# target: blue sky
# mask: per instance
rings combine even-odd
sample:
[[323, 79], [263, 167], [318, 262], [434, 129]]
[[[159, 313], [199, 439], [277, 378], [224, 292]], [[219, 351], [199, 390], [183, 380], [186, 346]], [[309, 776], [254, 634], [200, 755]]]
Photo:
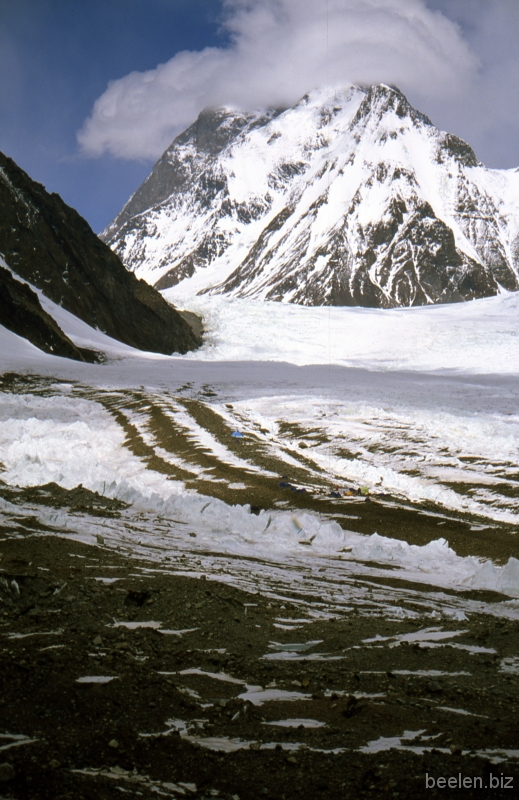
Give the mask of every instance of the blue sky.
[[205, 105], [229, 103], [235, 106], [254, 108], [270, 104], [291, 103], [319, 83], [386, 82], [399, 85], [411, 102], [431, 117], [434, 123], [465, 138], [487, 166], [510, 168], [519, 165], [519, 112], [516, 88], [519, 79], [516, 48], [519, 32], [519, 2], [513, 0], [246, 0], [0, 0], [0, 149], [51, 191], [56, 191], [82, 214], [97, 232], [107, 225], [146, 176], [155, 160], [176, 134], [186, 127]]
[[43, 183], [51, 191], [56, 191], [85, 217], [97, 232], [111, 220], [149, 172], [152, 160], [122, 160], [111, 157], [88, 158], [81, 154], [75, 137], [96, 100], [106, 88], [108, 81], [122, 77], [131, 71], [152, 69], [181, 49], [196, 49], [214, 43], [221, 46], [225, 38], [218, 34], [221, 5], [215, 0], [0, 0], [0, 150], [12, 158], [35, 179]]

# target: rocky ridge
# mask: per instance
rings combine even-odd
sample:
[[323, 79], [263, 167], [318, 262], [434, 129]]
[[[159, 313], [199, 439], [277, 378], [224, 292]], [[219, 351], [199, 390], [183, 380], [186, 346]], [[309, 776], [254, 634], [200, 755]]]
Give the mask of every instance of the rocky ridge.
[[57, 194], [49, 194], [42, 185], [35, 182], [9, 158], [0, 153], [0, 253], [11, 270], [18, 276], [43, 292], [47, 297], [90, 325], [116, 339], [139, 349], [169, 354], [176, 352], [184, 353], [198, 346], [201, 342], [188, 323], [148, 284], [126, 270], [118, 257], [96, 236], [87, 223], [76, 211], [65, 204]]

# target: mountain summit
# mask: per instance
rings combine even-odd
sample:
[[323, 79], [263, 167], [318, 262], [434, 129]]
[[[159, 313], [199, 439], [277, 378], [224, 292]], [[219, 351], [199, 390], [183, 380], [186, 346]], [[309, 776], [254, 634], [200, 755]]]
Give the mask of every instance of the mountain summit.
[[426, 116], [414, 109], [398, 89], [382, 84], [366, 88], [354, 86], [315, 91], [303, 98], [291, 109], [245, 114], [228, 109], [204, 110], [192, 126], [174, 140], [147, 178], [102, 236], [132, 272], [162, 290], [179, 284], [177, 291], [206, 292], [315, 305], [353, 305], [385, 308], [467, 300], [519, 289], [519, 170], [489, 170], [479, 162], [469, 145], [454, 135], [437, 130]]

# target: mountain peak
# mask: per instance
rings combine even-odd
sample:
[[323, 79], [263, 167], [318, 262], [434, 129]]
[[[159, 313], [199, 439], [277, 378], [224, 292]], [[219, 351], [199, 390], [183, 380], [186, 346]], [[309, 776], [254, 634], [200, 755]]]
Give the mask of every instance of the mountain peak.
[[315, 88], [289, 109], [250, 113], [223, 109], [206, 110], [169, 147], [137, 193], [103, 235], [130, 269], [160, 289], [177, 286], [176, 293], [210, 292], [308, 304], [364, 305], [384, 307], [464, 300], [519, 288], [518, 270], [519, 230], [501, 194], [504, 183], [519, 179], [514, 172], [503, 173], [502, 180], [479, 164], [470, 146], [454, 135], [436, 130], [429, 118], [414, 108], [398, 88], [379, 83], [370, 87], [348, 86]]
[[256, 113], [243, 112], [227, 107], [207, 108], [202, 110], [194, 123], [183, 133], [178, 136], [166, 152], [174, 151], [178, 146], [192, 144], [198, 152], [214, 157], [220, 153], [241, 133], [271, 118], [271, 114], [262, 112]]
[[420, 124], [432, 127], [432, 122], [426, 115], [417, 110], [410, 104], [405, 96], [398, 88], [383, 84], [376, 84], [369, 87], [358, 111], [355, 121], [356, 123], [368, 117], [375, 117], [378, 121], [392, 113], [401, 120], [408, 118], [415, 124]]

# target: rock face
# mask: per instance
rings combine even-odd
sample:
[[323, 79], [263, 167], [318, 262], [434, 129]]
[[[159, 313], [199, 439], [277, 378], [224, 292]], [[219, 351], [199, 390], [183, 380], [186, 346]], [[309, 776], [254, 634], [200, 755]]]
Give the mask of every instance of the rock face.
[[148, 178], [102, 235], [130, 270], [160, 289], [177, 286], [177, 292], [208, 292], [317, 305], [325, 304], [388, 307], [460, 301], [519, 289], [519, 228], [518, 223], [519, 171], [486, 170], [465, 141], [435, 128], [428, 118], [413, 108], [399, 90], [381, 84], [367, 89], [351, 86], [338, 90], [315, 91], [290, 109], [253, 115], [222, 109], [203, 112], [194, 124], [178, 137], [157, 163]]
[[184, 353], [198, 346], [200, 341], [191, 328], [157, 291], [126, 270], [118, 257], [98, 238], [79, 214], [64, 203], [58, 195], [47, 193], [43, 186], [33, 181], [10, 159], [0, 153], [0, 253], [13, 272], [39, 289], [49, 298], [87, 323], [114, 338], [139, 349], [169, 354], [175, 352]]
[[26, 339], [43, 351], [55, 355], [82, 361], [94, 362], [98, 360], [96, 354], [89, 350], [77, 347], [63, 332], [52, 317], [43, 309], [35, 292], [26, 284], [16, 280], [9, 271], [0, 265], [0, 323], [9, 330]]

